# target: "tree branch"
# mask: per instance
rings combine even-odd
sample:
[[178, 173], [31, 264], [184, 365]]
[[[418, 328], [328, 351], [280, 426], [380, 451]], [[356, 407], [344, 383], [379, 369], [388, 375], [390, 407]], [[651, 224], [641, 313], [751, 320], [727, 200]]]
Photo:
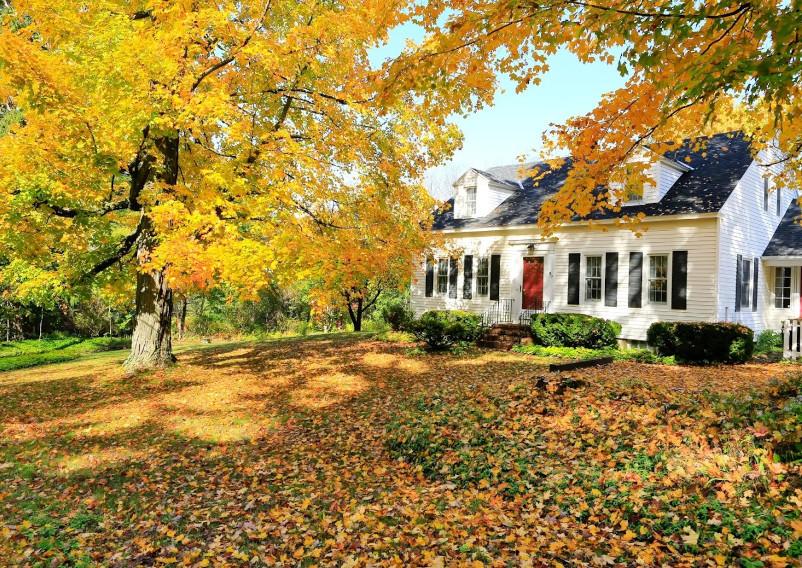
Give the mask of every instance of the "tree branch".
[[222, 60], [205, 71], [196, 79], [189, 91], [194, 92], [204, 79], [218, 70], [226, 66], [231, 63], [236, 59], [233, 55]]
[[136, 21], [137, 20], [141, 20], [146, 19], [155, 20], [152, 9], [148, 9], [146, 10], [140, 10], [135, 12], [131, 15], [131, 19]]
[[382, 288], [378, 288], [376, 293], [372, 300], [366, 304], [364, 304], [364, 308], [365, 312], [367, 310], [375, 303], [382, 292]]
[[[195, 81], [190, 90], [193, 93], [205, 78], [231, 63], [235, 60], [235, 56], [231, 55], [217, 63], [207, 70], [202, 73]], [[249, 36], [245, 38], [239, 48], [240, 50], [248, 45], [256, 31], [262, 26], [269, 10], [272, 0], [268, 0], [266, 3], [261, 16], [257, 24]]]
[[113, 255], [98, 263], [89, 271], [80, 280], [84, 281], [100, 273], [110, 267], [117, 262], [130, 253], [143, 231], [146, 217], [143, 214], [134, 232], [127, 236], [122, 242], [117, 250]]
[[576, 0], [567, 0], [566, 4], [605, 11], [611, 11], [620, 14], [648, 18], [671, 19], [726, 19], [740, 14], [752, 8], [751, 3], [747, 2], [732, 11], [719, 14], [714, 14], [696, 13], [692, 14], [661, 12], [649, 12], [634, 10], [624, 9]]
[[38, 200], [33, 203], [33, 208], [45, 207], [49, 208], [56, 216], [66, 218], [75, 218], [79, 216], [102, 216], [114, 211], [124, 210], [127, 209], [129, 204], [127, 199], [112, 203], [108, 203], [98, 210], [86, 210], [74, 209], [57, 205], [51, 204], [44, 200]]

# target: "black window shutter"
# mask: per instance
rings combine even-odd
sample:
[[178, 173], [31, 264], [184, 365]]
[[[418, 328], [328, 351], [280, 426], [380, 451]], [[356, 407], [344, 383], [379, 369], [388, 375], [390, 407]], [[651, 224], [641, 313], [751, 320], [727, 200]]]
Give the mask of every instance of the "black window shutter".
[[736, 264], [736, 281], [735, 300], [735, 304], [734, 311], [739, 312], [741, 308], [742, 270], [742, 255], [737, 255]]
[[618, 252], [607, 252], [605, 256], [605, 306], [616, 307], [617, 305], [618, 266]]
[[758, 297], [759, 271], [759, 261], [758, 257], [753, 259], [754, 264], [753, 275], [753, 285], [752, 296], [753, 294], [752, 303], [752, 312], [757, 311]]
[[473, 255], [464, 255], [464, 276], [463, 295], [463, 299], [471, 299], [472, 297], [473, 264]]
[[631, 252], [629, 259], [629, 280], [628, 284], [629, 292], [628, 307], [633, 308], [640, 308], [642, 305], [642, 279], [643, 257], [643, 253], [639, 252]]
[[491, 255], [490, 262], [490, 300], [498, 301], [500, 296], [499, 285], [500, 280], [501, 256], [499, 255]]
[[671, 309], [685, 310], [687, 306], [687, 267], [688, 251], [673, 251], [672, 256], [672, 277], [671, 300]]
[[425, 297], [433, 297], [434, 281], [434, 260], [431, 258], [427, 258], [426, 261], [425, 288]]
[[458, 272], [458, 260], [453, 257], [449, 259], [449, 279], [448, 294], [449, 298], [457, 298]]
[[579, 288], [581, 255], [578, 253], [570, 253], [569, 256], [568, 279], [568, 292], [567, 303], [571, 305], [579, 305]]

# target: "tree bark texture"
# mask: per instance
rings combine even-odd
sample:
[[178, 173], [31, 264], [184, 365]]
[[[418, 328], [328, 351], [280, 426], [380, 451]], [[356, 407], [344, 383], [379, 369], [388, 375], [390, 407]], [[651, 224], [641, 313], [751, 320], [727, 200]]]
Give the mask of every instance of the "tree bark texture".
[[125, 363], [126, 370], [133, 372], [168, 366], [175, 361], [172, 351], [171, 326], [173, 307], [173, 295], [165, 277], [164, 270], [153, 270], [137, 273], [136, 306], [136, 320], [132, 340], [131, 352]]
[[183, 296], [180, 303], [180, 307], [177, 316], [177, 326], [178, 336], [179, 340], [183, 339], [185, 334], [186, 328], [186, 320], [188, 305], [188, 298], [185, 296]]
[[[166, 268], [161, 268], [137, 272], [136, 307], [136, 318], [132, 341], [131, 353], [125, 363], [125, 368], [130, 372], [166, 367], [176, 361], [172, 351], [171, 331], [173, 311], [173, 294], [166, 279]], [[154, 142], [161, 159], [161, 167], [155, 177], [169, 185], [175, 185], [178, 178], [178, 170], [179, 140], [177, 136], [173, 138], [159, 138]], [[141, 265], [148, 259], [156, 241], [152, 223], [145, 212], [141, 224], [142, 229], [137, 240], [137, 260]], [[141, 183], [146, 183], [146, 177], [143, 176]]]

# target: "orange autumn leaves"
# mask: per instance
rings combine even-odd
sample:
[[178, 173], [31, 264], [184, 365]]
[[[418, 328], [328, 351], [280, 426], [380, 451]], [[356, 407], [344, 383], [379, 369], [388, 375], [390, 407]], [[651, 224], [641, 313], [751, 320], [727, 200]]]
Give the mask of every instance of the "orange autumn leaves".
[[[225, 284], [249, 297], [270, 282], [279, 284], [338, 271], [382, 274], [391, 271], [407, 278], [410, 268], [397, 269], [393, 259], [410, 258], [422, 250], [433, 204], [420, 183], [424, 171], [448, 157], [459, 142], [459, 134], [442, 119], [426, 115], [417, 99], [405, 96], [390, 104], [378, 104], [378, 85], [367, 54], [403, 19], [403, 2], [388, 10], [386, 2], [294, 2], [272, 0], [207, 4], [154, 0], [134, 5], [120, 0], [102, 0], [77, 7], [73, 2], [14, 1], [0, 16], [0, 95], [21, 117], [0, 140], [0, 239], [3, 253], [49, 275], [63, 287], [76, 286], [95, 265], [118, 253], [146, 216], [156, 235], [152, 249], [141, 255], [139, 269], [166, 269], [170, 286], [180, 292]], [[178, 140], [177, 183], [159, 182], [163, 140]], [[131, 280], [131, 251], [99, 277], [108, 281]], [[149, 163], [152, 177], [133, 196], [134, 178]], [[350, 262], [331, 262], [334, 257], [374, 259], [355, 271]]]
[[[537, 388], [541, 374], [556, 385], [565, 379], [545, 372], [544, 360], [509, 352], [470, 352], [463, 355], [411, 355], [409, 346], [343, 336], [220, 345], [180, 354], [182, 366], [130, 381], [109, 357], [2, 375], [0, 379], [0, 460], [1, 504], [0, 552], [14, 562], [182, 565], [188, 566], [262, 564], [353, 566], [662, 565], [797, 565], [802, 549], [800, 464], [776, 460], [771, 454], [784, 423], [777, 419], [799, 394], [798, 374], [784, 364], [757, 364], [707, 368], [621, 363], [575, 372], [567, 389]], [[396, 439], [411, 439], [400, 459]]]
[[[770, 148], [770, 155], [760, 157], [763, 164], [781, 162], [786, 170], [766, 170], [779, 184], [797, 188], [802, 183], [802, 52], [798, 49], [802, 15], [790, 4], [778, 1], [758, 4], [738, 1], [678, 2], [613, 0], [606, 2], [561, 1], [501, 3], [485, 0], [469, 0], [462, 2], [425, 2], [414, 6], [415, 19], [427, 30], [427, 37], [386, 69], [388, 84], [432, 93], [426, 100], [431, 113], [468, 112], [493, 103], [498, 73], [510, 76], [519, 91], [540, 81], [548, 69], [549, 57], [561, 49], [571, 52], [582, 62], [601, 61], [614, 65], [628, 79], [625, 87], [603, 96], [596, 109], [551, 127], [542, 140], [545, 157], [569, 153], [575, 161], [562, 191], [541, 212], [540, 223], [546, 233], [575, 215], [613, 208], [621, 195], [616, 186], [654, 181], [639, 172], [625, 169], [625, 163], [647, 151], [663, 152], [669, 143], [707, 133], [741, 129], [754, 139], [754, 151]], [[613, 187], [612, 195], [599, 195], [597, 187]], [[435, 92], [449, 92], [449, 97], [436, 97]]]
[[[756, 150], [771, 144], [787, 169], [771, 173], [784, 183], [797, 186], [802, 138], [798, 43], [799, 13], [786, 4], [618, 2], [595, 4], [581, 2], [503, 3], [475, 0], [460, 2], [338, 2], [327, 6], [312, 2], [225, 2], [212, 5], [152, 0], [134, 8], [121, 0], [103, 0], [79, 7], [70, 2], [27, 0], [5, 7], [0, 30], [0, 97], [22, 116], [0, 142], [0, 238], [10, 257], [50, 273], [50, 280], [69, 287], [134, 233], [142, 213], [150, 218], [159, 237], [143, 268], [167, 267], [170, 281], [179, 292], [225, 282], [246, 296], [268, 283], [311, 277], [325, 283], [327, 298], [379, 274], [408, 279], [410, 268], [399, 266], [432, 244], [425, 235], [433, 205], [420, 184], [423, 171], [451, 156], [460, 138], [447, 119], [492, 103], [499, 73], [511, 76], [518, 91], [541, 80], [552, 54], [566, 48], [583, 61], [605, 60], [629, 76], [626, 87], [604, 96], [595, 110], [550, 128], [543, 148], [547, 155], [569, 151], [575, 162], [561, 193], [543, 207], [540, 222], [545, 233], [572, 216], [616, 207], [617, 194], [598, 194], [597, 186], [624, 187], [649, 182], [646, 170], [622, 165], [632, 158], [667, 149], [667, 143], [699, 132], [741, 128], [756, 139]], [[135, 156], [158, 156], [153, 140], [180, 138], [177, 183], [152, 182], [126, 207]], [[427, 32], [421, 43], [376, 69], [369, 63], [370, 50], [386, 41], [392, 29], [413, 21]], [[130, 263], [122, 263], [107, 279], [130, 279]]]

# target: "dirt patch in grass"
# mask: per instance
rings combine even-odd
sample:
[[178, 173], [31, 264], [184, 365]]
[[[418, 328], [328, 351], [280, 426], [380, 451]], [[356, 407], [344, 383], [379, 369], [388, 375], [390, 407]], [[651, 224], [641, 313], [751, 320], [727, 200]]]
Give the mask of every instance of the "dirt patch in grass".
[[621, 363], [569, 373], [575, 386], [557, 391], [536, 387], [545, 370], [526, 355], [495, 352], [408, 356], [408, 346], [353, 338], [324, 337], [208, 348], [182, 354], [176, 369], [126, 378], [115, 359], [105, 358], [0, 375], [0, 556], [13, 564], [188, 565], [421, 565], [487, 563], [495, 565], [738, 564], [747, 566], [795, 564], [802, 555], [802, 486], [798, 462], [781, 463], [774, 455], [775, 443], [794, 441], [795, 368], [779, 364], [708, 368]]

